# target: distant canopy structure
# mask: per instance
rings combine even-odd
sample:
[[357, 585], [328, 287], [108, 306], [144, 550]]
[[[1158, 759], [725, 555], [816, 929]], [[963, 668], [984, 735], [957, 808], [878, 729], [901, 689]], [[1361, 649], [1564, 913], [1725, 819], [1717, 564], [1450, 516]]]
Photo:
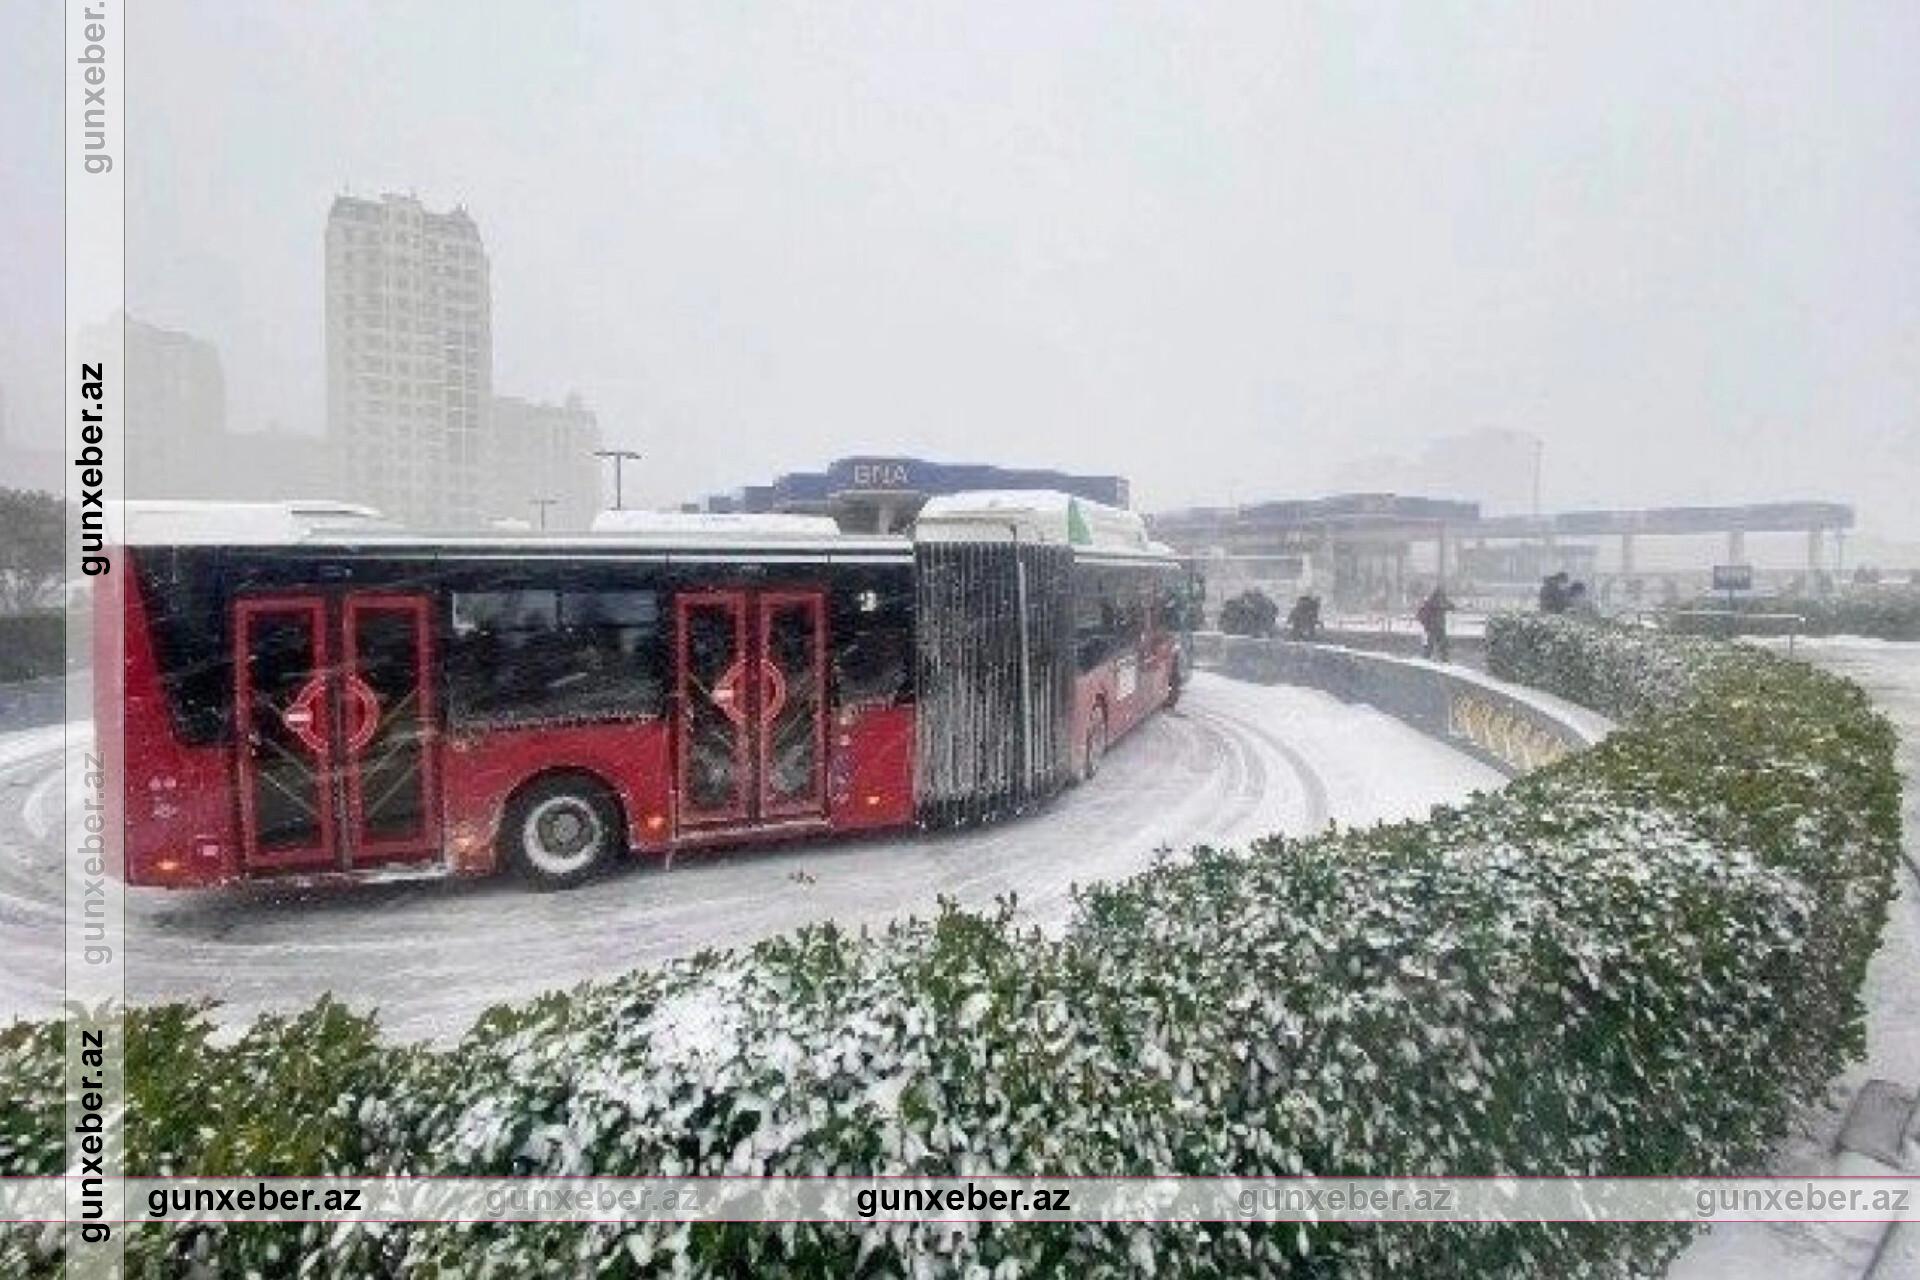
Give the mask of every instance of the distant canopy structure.
[[[1154, 534], [1206, 563], [1209, 604], [1216, 609], [1235, 593], [1255, 587], [1283, 601], [1311, 589], [1341, 607], [1405, 609], [1435, 579], [1471, 581], [1485, 596], [1525, 600], [1545, 573], [1560, 570], [1587, 582], [1604, 597], [1618, 587], [1630, 598], [1654, 578], [1703, 585], [1714, 563], [1748, 563], [1750, 535], [1798, 535], [1804, 538], [1804, 557], [1787, 569], [1776, 561], [1773, 577], [1829, 573], [1838, 559], [1839, 539], [1854, 523], [1854, 511], [1844, 504], [1815, 501], [1558, 512], [1535, 515], [1483, 515], [1477, 503], [1415, 496], [1365, 493], [1169, 511], [1151, 518]], [[1671, 543], [1661, 556], [1655, 539], [1706, 539], [1707, 549]]]

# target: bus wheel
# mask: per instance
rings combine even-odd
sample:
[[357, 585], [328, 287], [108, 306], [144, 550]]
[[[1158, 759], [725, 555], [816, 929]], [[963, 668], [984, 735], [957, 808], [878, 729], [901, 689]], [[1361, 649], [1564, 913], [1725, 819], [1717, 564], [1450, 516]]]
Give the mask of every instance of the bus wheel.
[[1108, 744], [1108, 729], [1106, 708], [1102, 705], [1096, 708], [1088, 728], [1084, 757], [1083, 780], [1090, 780], [1097, 775]]
[[579, 777], [555, 777], [532, 785], [515, 800], [503, 825], [504, 853], [523, 878], [538, 890], [568, 889], [587, 880], [608, 862], [616, 846], [619, 828], [616, 807], [600, 785]]

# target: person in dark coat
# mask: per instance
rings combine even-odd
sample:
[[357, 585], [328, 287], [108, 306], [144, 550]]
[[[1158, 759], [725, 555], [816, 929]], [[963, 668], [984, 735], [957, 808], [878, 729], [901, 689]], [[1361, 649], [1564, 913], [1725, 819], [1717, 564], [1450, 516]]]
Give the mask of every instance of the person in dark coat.
[[1538, 598], [1539, 611], [1548, 614], [1561, 614], [1566, 612], [1569, 602], [1569, 575], [1562, 570], [1549, 575], [1543, 579]]
[[1437, 585], [1416, 610], [1416, 618], [1425, 633], [1424, 656], [1444, 662], [1451, 660], [1446, 619], [1448, 613], [1456, 610], [1457, 606], [1446, 596], [1443, 585]]
[[1296, 641], [1312, 641], [1318, 638], [1321, 627], [1321, 605], [1318, 596], [1309, 593], [1298, 596], [1289, 614], [1288, 621], [1289, 637]]

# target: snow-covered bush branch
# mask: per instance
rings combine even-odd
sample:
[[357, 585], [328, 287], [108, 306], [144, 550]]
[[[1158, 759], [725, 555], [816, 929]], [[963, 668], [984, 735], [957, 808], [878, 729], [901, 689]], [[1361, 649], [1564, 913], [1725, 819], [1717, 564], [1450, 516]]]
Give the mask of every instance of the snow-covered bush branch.
[[[1758, 652], [1531, 618], [1495, 622], [1489, 645], [1504, 670], [1628, 720], [1604, 745], [1422, 822], [1264, 842], [1245, 852], [1203, 850], [1085, 895], [1077, 921], [1058, 938], [1022, 929], [1013, 914], [952, 911], [868, 937], [823, 927], [493, 1011], [446, 1051], [381, 1043], [370, 1021], [329, 1003], [218, 1044], [198, 1010], [138, 1010], [129, 1023], [135, 1091], [129, 1143], [135, 1168], [213, 1173], [933, 1173], [1708, 1174], [1750, 1168], [1861, 1041], [1858, 984], [1884, 915], [1899, 832], [1891, 732], [1851, 684]], [[198, 1251], [222, 1272], [372, 1274], [1024, 1274], [1582, 1276], [1649, 1274], [1684, 1241], [1685, 1229], [1653, 1226], [1186, 1227], [595, 1227], [516, 1225], [350, 1231], [263, 1227], [134, 1237], [142, 1266], [164, 1274]], [[60, 1157], [59, 1028], [20, 1026], [0, 1039], [0, 1173], [56, 1172]], [[50, 1267], [53, 1255], [20, 1234], [0, 1241], [0, 1265]]]

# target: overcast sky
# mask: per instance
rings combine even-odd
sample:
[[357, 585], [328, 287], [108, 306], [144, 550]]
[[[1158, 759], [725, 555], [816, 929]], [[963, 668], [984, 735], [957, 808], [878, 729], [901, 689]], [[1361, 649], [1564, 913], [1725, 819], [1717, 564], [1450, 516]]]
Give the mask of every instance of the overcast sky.
[[[129, 7], [128, 303], [135, 316], [209, 337], [223, 353], [234, 425], [322, 428], [322, 228], [332, 195], [411, 189], [432, 205], [466, 204], [493, 260], [496, 390], [545, 399], [580, 390], [614, 439], [648, 456], [628, 491], [670, 502], [863, 450], [1126, 473], [1141, 507], [1317, 493], [1360, 456], [1416, 453], [1433, 437], [1499, 427], [1543, 436], [1548, 506], [1824, 496], [1859, 502], [1866, 525], [1900, 537], [1920, 530], [1920, 4], [1886, 3], [1351, 5], [925, 0], [915, 3], [189, 3], [145, 0]], [[7, 4], [0, 41], [24, 73], [0, 77], [7, 199], [0, 203], [0, 372], [16, 434], [59, 407], [58, 6]]]

